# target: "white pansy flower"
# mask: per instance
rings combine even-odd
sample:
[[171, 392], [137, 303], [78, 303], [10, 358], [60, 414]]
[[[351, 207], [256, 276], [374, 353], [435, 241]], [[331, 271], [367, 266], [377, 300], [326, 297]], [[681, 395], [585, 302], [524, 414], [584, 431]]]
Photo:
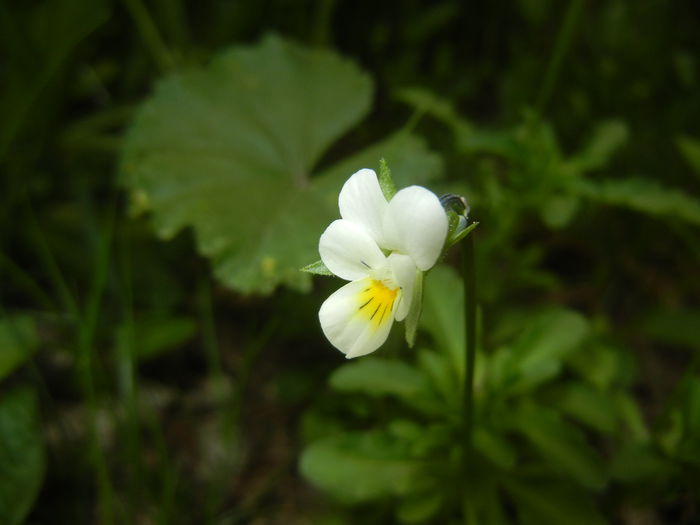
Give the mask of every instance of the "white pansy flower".
[[436, 195], [423, 187], [413, 186], [402, 189], [388, 202], [383, 194], [374, 170], [363, 169], [351, 176], [342, 188], [339, 197], [339, 210], [342, 218], [331, 223], [321, 236], [319, 246], [321, 260], [332, 273], [350, 282], [331, 295], [321, 306], [319, 317], [324, 334], [348, 359], [374, 352], [387, 339], [393, 322], [405, 319], [410, 310], [416, 278], [435, 264], [442, 251], [448, 229], [447, 217]]

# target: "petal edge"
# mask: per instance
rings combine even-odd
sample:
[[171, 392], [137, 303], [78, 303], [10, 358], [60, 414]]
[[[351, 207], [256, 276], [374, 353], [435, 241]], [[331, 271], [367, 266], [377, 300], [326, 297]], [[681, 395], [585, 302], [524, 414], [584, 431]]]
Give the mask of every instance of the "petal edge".
[[408, 255], [412, 258], [419, 269], [425, 271], [431, 268], [436, 262], [441, 253], [448, 230], [448, 222], [447, 217], [436, 195], [425, 188], [418, 186], [410, 186], [399, 191], [390, 202], [383, 222], [386, 247]]
[[370, 169], [361, 169], [352, 175], [345, 183], [340, 192], [338, 202], [340, 213], [342, 218], [364, 226], [378, 244], [383, 245], [384, 241], [383, 228], [383, 220], [388, 204], [381, 190], [376, 173]]
[[383, 265], [386, 259], [374, 240], [368, 232], [361, 226], [350, 221], [340, 219], [331, 223], [322, 234], [319, 241], [319, 251], [322, 261], [333, 274], [350, 281], [366, 277], [371, 269]]
[[369, 277], [348, 283], [335, 292], [325, 300], [319, 311], [319, 320], [324, 334], [333, 346], [342, 352], [348, 359], [368, 354], [379, 348], [386, 340], [393, 324], [396, 305], [379, 323], [373, 323], [372, 319], [361, 313], [363, 292], [372, 286], [373, 280]]

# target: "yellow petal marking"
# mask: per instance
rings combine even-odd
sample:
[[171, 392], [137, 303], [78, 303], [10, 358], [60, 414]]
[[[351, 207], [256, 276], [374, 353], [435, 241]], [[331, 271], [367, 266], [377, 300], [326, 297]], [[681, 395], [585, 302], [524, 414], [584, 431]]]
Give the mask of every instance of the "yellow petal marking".
[[358, 296], [358, 315], [362, 316], [375, 330], [379, 328], [384, 321], [393, 320], [393, 307], [400, 289], [399, 287], [392, 289], [388, 288], [384, 282], [372, 279], [369, 285]]

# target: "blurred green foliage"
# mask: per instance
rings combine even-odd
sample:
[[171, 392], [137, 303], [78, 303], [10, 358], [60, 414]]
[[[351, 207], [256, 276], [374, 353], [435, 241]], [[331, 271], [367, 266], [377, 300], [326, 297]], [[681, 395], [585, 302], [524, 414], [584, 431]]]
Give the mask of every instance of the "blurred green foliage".
[[[453, 0], [389, 3], [318, 0], [254, 2], [134, 0], [0, 2], [0, 506], [1, 523], [460, 523], [696, 523], [700, 498], [700, 313], [700, 126], [698, 8], [692, 1], [622, 0], [596, 3], [537, 0], [469, 4]], [[336, 196], [344, 179], [360, 167], [378, 168], [384, 156], [399, 187], [415, 183], [466, 196], [474, 219], [479, 281], [474, 452], [465, 462], [460, 413], [464, 339], [461, 288], [451, 255], [425, 278], [424, 310], [411, 351], [397, 330], [379, 354], [345, 364], [323, 338], [315, 318], [321, 302], [339, 283], [297, 271], [317, 258], [317, 236], [336, 215]]]
[[240, 291], [269, 293], [280, 283], [308, 292], [311, 278], [298, 268], [317, 257], [317, 235], [331, 219], [338, 189], [349, 175], [362, 167], [376, 164], [379, 154], [395, 159], [402, 181], [427, 182], [439, 168], [439, 160], [424, 149], [423, 142], [402, 132], [373, 145], [312, 177], [312, 171], [326, 148], [368, 112], [372, 91], [370, 79], [351, 64], [330, 53], [303, 49], [270, 35], [258, 47], [236, 49], [212, 62], [206, 70], [181, 74], [163, 83], [151, 101], [141, 110], [126, 142], [123, 169], [135, 208], [154, 211], [155, 226], [162, 237], [171, 237], [186, 224], [194, 226], [200, 251], [215, 261], [215, 273], [223, 282]]
[[22, 523], [29, 512], [40, 488], [45, 467], [45, 455], [36, 405], [36, 398], [29, 389], [19, 388], [5, 393], [0, 408], [0, 471], [2, 481], [0, 485], [0, 516], [4, 523], [11, 525]]

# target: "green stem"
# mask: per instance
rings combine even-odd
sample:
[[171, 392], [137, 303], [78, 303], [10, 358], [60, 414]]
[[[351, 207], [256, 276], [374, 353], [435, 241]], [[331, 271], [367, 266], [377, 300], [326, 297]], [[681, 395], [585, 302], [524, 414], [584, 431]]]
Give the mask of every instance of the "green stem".
[[57, 309], [55, 304], [51, 297], [47, 294], [30, 274], [1, 251], [0, 252], [0, 271], [8, 277], [7, 282], [11, 282], [28, 293], [32, 295], [35, 301], [40, 304], [40, 308], [46, 311], [53, 311]]
[[89, 453], [95, 474], [101, 518], [100, 524], [110, 525], [114, 523], [113, 510], [114, 497], [109, 475], [107, 458], [99, 442], [98, 421], [98, 406], [93, 369], [93, 340], [98, 320], [100, 305], [105, 287], [109, 264], [112, 231], [116, 209], [111, 210], [110, 226], [97, 248], [94, 274], [85, 311], [82, 312], [68, 285], [52, 252], [50, 246], [30, 205], [29, 206], [30, 226], [33, 230], [39, 257], [43, 262], [62, 305], [77, 326], [77, 338], [78, 353], [76, 365], [77, 373], [87, 402], [90, 443]]
[[133, 19], [145, 43], [153, 58], [163, 73], [171, 71], [176, 66], [176, 62], [173, 56], [163, 40], [160, 33], [142, 0], [123, 0], [126, 7]]
[[84, 314], [80, 320], [78, 337], [79, 353], [77, 367], [87, 401], [91, 442], [90, 447], [90, 452], [95, 470], [101, 519], [100, 523], [108, 525], [115, 523], [114, 493], [109, 476], [108, 460], [100, 442], [98, 419], [99, 408], [94, 373], [94, 360], [95, 354], [94, 339], [99, 319], [102, 301], [107, 282], [110, 263], [111, 247], [117, 206], [113, 206], [109, 213], [109, 223], [98, 242], [95, 265], [95, 269]]
[[[474, 247], [474, 234], [467, 236], [461, 244], [462, 271], [464, 300], [465, 354], [465, 364], [462, 396], [463, 402], [463, 429], [464, 429], [462, 458], [463, 464], [463, 474], [468, 481], [471, 477], [469, 470], [472, 466], [472, 444], [474, 409], [473, 385], [476, 349], [476, 277]], [[472, 522], [470, 509], [471, 505], [465, 502], [465, 517], [468, 522]], [[463, 497], [470, 498], [471, 491], [467, 490]]]
[[209, 371], [215, 379], [221, 379], [224, 375], [223, 368], [220, 357], [220, 349], [218, 339], [216, 332], [216, 325], [214, 317], [214, 306], [210, 280], [205, 276], [200, 283], [200, 303], [203, 328], [203, 341], [209, 368]]
[[570, 47], [575, 29], [583, 6], [583, 0], [571, 0], [566, 11], [562, 25], [556, 39], [554, 50], [548, 64], [540, 92], [537, 101], [536, 106], [538, 114], [541, 115], [544, 111], [560, 72], [562, 62]]
[[120, 255], [122, 300], [123, 318], [123, 330], [122, 337], [118, 339], [116, 358], [121, 399], [126, 407], [127, 419], [124, 429], [124, 439], [129, 479], [127, 492], [129, 500], [129, 522], [136, 522], [135, 510], [140, 507], [144, 491], [143, 482], [143, 469], [139, 404], [139, 396], [136, 360], [133, 279], [131, 247], [134, 243], [131, 232], [131, 225], [128, 221], [123, 228], [123, 234], [119, 236], [118, 251]]
[[316, 3], [316, 8], [313, 33], [314, 31], [313, 42], [315, 46], [322, 47], [327, 46], [330, 41], [330, 30], [333, 12], [336, 6], [336, 0], [322, 0]]

